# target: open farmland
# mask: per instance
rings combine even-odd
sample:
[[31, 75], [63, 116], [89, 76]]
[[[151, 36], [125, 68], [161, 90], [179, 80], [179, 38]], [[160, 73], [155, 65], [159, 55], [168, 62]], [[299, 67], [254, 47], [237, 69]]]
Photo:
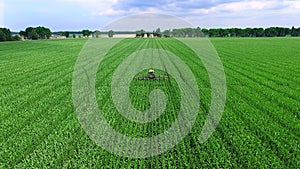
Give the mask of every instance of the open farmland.
[[[1, 101], [0, 110], [0, 168], [14, 167], [25, 168], [33, 167], [40, 168], [44, 167], [55, 168], [80, 168], [84, 167], [105, 168], [238, 168], [297, 168], [300, 163], [300, 38], [236, 38], [220, 39], [216, 38], [211, 40], [219, 54], [225, 70], [227, 85], [227, 98], [225, 110], [217, 129], [207, 142], [200, 144], [198, 138], [210, 106], [210, 83], [205, 67], [189, 48], [176, 39], [124, 39], [118, 44], [106, 55], [99, 68], [96, 80], [96, 96], [101, 110], [110, 125], [118, 132], [131, 137], [150, 137], [161, 133], [170, 127], [175, 120], [179, 111], [180, 95], [177, 84], [171, 76], [168, 80], [156, 81], [143, 81], [133, 80], [130, 84], [130, 98], [133, 105], [140, 110], [148, 110], [150, 104], [148, 98], [150, 92], [155, 89], [161, 89], [165, 94], [168, 100], [166, 109], [159, 118], [149, 123], [141, 124], [130, 121], [121, 116], [114, 106], [110, 95], [111, 81], [114, 71], [126, 57], [137, 50], [150, 48], [167, 50], [175, 54], [188, 65], [196, 77], [199, 88], [201, 103], [198, 116], [190, 134], [171, 150], [158, 156], [142, 159], [134, 159], [117, 156], [112, 154], [98, 146], [92, 141], [81, 127], [74, 110], [72, 95], [72, 79], [75, 64], [80, 51], [87, 40], [83, 39], [50, 40], [0, 43], [0, 97]], [[141, 76], [147, 72], [140, 72]]]

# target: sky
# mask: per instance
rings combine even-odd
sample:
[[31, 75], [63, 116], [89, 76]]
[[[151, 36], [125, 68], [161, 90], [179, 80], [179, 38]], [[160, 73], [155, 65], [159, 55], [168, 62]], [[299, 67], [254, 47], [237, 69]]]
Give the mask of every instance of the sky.
[[[300, 0], [243, 0], [149, 0], [58, 0], [0, 0], [0, 27], [6, 27], [13, 31], [18, 31], [23, 30], [29, 26], [44, 26], [49, 28], [53, 31], [60, 31], [67, 30], [72, 31], [85, 29], [96, 30], [101, 30], [105, 27], [110, 24], [120, 25], [119, 19], [124, 20], [127, 16], [131, 16], [143, 13], [150, 13], [167, 15], [174, 17], [181, 18], [179, 20], [185, 21], [196, 27], [206, 28], [253, 27], [269, 27], [274, 26], [293, 27], [291, 26], [300, 27]], [[166, 16], [165, 20], [162, 19], [160, 23], [165, 23], [168, 19]], [[144, 18], [140, 17], [139, 20], [146, 20], [143, 14]]]

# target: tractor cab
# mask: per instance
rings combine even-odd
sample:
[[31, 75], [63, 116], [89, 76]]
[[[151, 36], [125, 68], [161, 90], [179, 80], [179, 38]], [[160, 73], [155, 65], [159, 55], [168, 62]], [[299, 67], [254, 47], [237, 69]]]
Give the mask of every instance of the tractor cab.
[[154, 72], [154, 69], [149, 69], [148, 72], [147, 76], [149, 79], [153, 79], [157, 77], [156, 76]]
[[152, 68], [153, 69], [149, 69], [147, 74], [143, 76], [135, 76], [135, 79], [140, 80], [164, 80], [168, 79], [168, 75], [167, 74], [163, 75], [159, 75], [161, 74], [156, 75], [154, 69]]

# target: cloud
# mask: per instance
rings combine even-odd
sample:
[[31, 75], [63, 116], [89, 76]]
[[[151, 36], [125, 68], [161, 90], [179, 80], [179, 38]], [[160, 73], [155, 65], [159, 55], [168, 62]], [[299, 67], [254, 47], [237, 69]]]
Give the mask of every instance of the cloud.
[[220, 4], [224, 4], [238, 1], [240, 0], [168, 0], [164, 1], [158, 0], [145, 1], [135, 0], [120, 0], [115, 4], [111, 7], [116, 10], [125, 10], [130, 11], [130, 9], [135, 9], [136, 11], [149, 12], [149, 10], [153, 10], [154, 9], [157, 11], [165, 12], [180, 15], [186, 13], [188, 13], [195, 9], [203, 9], [203, 10], [216, 6]]
[[300, 23], [296, 16], [300, 16], [300, 2], [291, 0], [287, 1], [272, 0], [268, 1], [261, 1], [255, 0], [249, 1], [243, 0], [245, 1], [234, 2], [221, 4], [205, 9], [195, 9], [190, 13], [185, 15], [186, 18], [194, 24], [202, 25], [205, 27], [255, 27], [284, 26], [300, 26]]
[[111, 23], [107, 26], [103, 28], [104, 31], [113, 30], [122, 31], [126, 31], [130, 30], [133, 31], [143, 29], [147, 31], [152, 31], [158, 28], [158, 27], [162, 29], [163, 30], [176, 28], [180, 28], [191, 27], [192, 25], [188, 22], [180, 18], [174, 16], [161, 14], [149, 13], [145, 13], [141, 14], [133, 15], [125, 17]]
[[123, 14], [126, 12], [123, 10], [116, 10], [112, 9], [112, 6], [117, 3], [118, 3], [118, 0], [59, 0], [61, 1], [69, 3], [74, 3], [81, 7], [85, 8], [89, 10], [91, 15], [103, 15], [101, 16], [110, 15], [118, 15]]
[[142, 13], [155, 13], [171, 15], [180, 17], [188, 21], [197, 26], [202, 24], [202, 27], [235, 27], [279, 25], [288, 26], [300, 26], [300, 21], [298, 18], [300, 15], [300, 0], [210, 0], [153, 0], [149, 1], [133, 0], [60, 0], [42, 1], [38, 0], [14, 1], [5, 1], [5, 11], [3, 5], [4, 1], [0, 0], [0, 24], [6, 24], [3, 26], [10, 27], [14, 30], [24, 29], [27, 26], [44, 25], [53, 27], [53, 29], [73, 29], [89, 28], [93, 29], [100, 28], [112, 21], [122, 17]]

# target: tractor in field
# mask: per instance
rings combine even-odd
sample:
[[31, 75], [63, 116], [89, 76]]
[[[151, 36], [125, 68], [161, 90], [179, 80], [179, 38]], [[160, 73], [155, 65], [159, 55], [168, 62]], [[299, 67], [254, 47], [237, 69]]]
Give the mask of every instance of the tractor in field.
[[145, 76], [139, 76], [135, 77], [136, 79], [141, 80], [165, 80], [169, 77], [166, 75], [156, 75], [154, 69], [149, 69], [147, 75]]

